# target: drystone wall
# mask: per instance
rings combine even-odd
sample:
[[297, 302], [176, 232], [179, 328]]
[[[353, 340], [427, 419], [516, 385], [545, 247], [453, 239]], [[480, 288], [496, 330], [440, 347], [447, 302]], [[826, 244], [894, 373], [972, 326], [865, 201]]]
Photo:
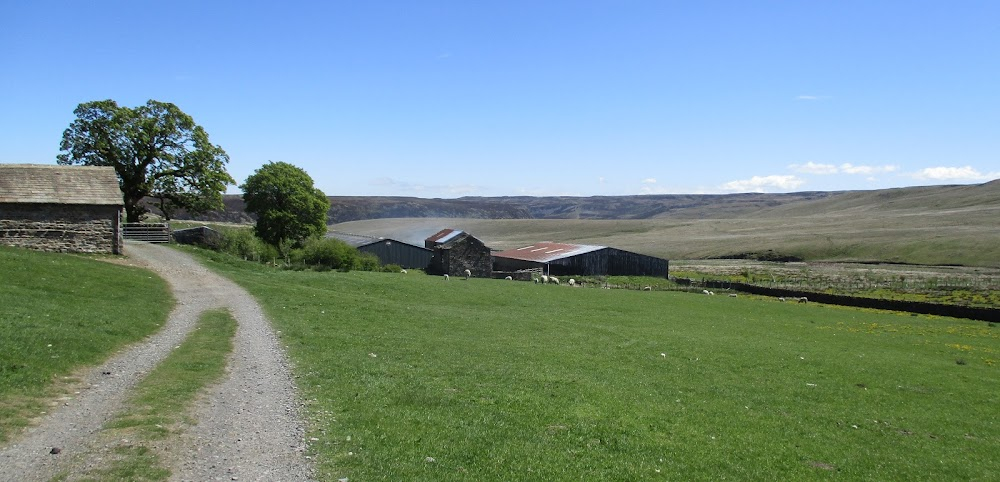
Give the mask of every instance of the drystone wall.
[[0, 244], [48, 251], [120, 254], [122, 245], [120, 224], [121, 207], [109, 205], [14, 204], [0, 204]]

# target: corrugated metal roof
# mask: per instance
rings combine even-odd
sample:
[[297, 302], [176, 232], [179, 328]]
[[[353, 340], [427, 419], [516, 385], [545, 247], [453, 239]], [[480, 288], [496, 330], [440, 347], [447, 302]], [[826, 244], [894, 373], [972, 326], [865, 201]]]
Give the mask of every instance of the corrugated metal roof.
[[528, 246], [494, 253], [494, 257], [499, 257], [529, 261], [542, 262], [550, 262], [555, 260], [574, 256], [606, 248], [605, 246], [585, 245], [572, 244], [548, 242], [541, 242]]
[[448, 229], [444, 229], [426, 239], [426, 241], [438, 244], [444, 244], [458, 236], [464, 233], [462, 230]]
[[120, 205], [124, 204], [116, 173], [113, 167], [18, 164], [0, 164], [0, 203], [51, 204]]
[[395, 243], [425, 250], [426, 248], [408, 243], [389, 238], [371, 236], [335, 231], [329, 231], [326, 236], [332, 238], [340, 240], [355, 248], [383, 242]]
[[365, 235], [361, 235], [343, 232], [330, 231], [327, 235], [328, 237], [340, 240], [355, 248], [377, 242], [383, 239], [377, 237]]

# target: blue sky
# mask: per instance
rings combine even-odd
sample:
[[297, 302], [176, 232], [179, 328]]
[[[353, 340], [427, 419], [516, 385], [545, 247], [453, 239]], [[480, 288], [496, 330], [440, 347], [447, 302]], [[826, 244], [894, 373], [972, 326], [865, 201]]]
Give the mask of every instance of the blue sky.
[[193, 117], [230, 156], [229, 172], [240, 182], [267, 161], [285, 161], [305, 169], [327, 195], [393, 195], [425, 197], [765, 192], [868, 189], [914, 185], [981, 183], [1000, 177], [1000, 1], [841, 0], [785, 1], [338, 1], [322, 2], [100, 1], [0, 1], [0, 163], [54, 163], [62, 133], [79, 103], [110, 98], [133, 107], [152, 99], [174, 103]]

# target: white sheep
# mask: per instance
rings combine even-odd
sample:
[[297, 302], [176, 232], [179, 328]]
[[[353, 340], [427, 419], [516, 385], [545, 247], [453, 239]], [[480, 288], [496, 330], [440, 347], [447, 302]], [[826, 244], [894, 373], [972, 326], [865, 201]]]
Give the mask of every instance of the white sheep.
[[447, 274], [444, 274], [443, 277], [445, 281], [448, 281], [450, 278], [451, 277]]
[[739, 296], [735, 293], [731, 293], [727, 296], [734, 298], [738, 297]]
[[575, 279], [571, 278], [568, 280], [568, 284], [571, 286], [575, 286], [576, 284], [576, 283]]
[[802, 297], [798, 299], [798, 303], [807, 303], [808, 301], [807, 297]]
[[465, 278], [466, 280], [470, 279], [472, 274], [470, 270], [469, 269], [465, 269], [467, 270], [464, 270]]
[[706, 289], [707, 290], [703, 290], [703, 294], [708, 295], [711, 293]]
[[783, 297], [779, 297], [778, 300], [780, 302], [784, 302], [787, 300]]
[[400, 273], [402, 274], [406, 274], [408, 273], [407, 270], [403, 269], [401, 269]]
[[541, 278], [541, 282], [542, 284], [546, 284], [549, 283], [549, 277], [546, 275], [542, 275]]
[[645, 286], [641, 289], [644, 291], [650, 291], [652, 290], [651, 286]]
[[552, 276], [549, 277], [551, 283], [553, 283], [557, 285], [560, 284], [559, 278]]
[[504, 279], [510, 281], [514, 279], [510, 276], [506, 276]]
[[533, 278], [533, 282], [536, 284], [540, 283], [539, 282], [539, 278]]

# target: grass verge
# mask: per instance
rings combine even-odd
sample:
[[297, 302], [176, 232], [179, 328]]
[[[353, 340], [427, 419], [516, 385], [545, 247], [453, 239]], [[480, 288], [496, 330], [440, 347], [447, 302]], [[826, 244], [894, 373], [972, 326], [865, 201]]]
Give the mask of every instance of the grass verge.
[[806, 304], [779, 303], [761, 298], [710, 297], [680, 293], [585, 289], [478, 279], [467, 281], [383, 273], [288, 272], [216, 257], [209, 264], [238, 281], [261, 301], [288, 346], [312, 420], [310, 430], [322, 480], [521, 480], [854, 479], [991, 479], [1000, 469], [1000, 419], [996, 415], [1000, 377], [1000, 329], [986, 323]]
[[174, 303], [165, 281], [143, 269], [123, 266], [75, 255], [47, 253], [9, 247], [0, 247], [0, 382], [0, 442], [6, 441], [17, 431], [47, 410], [47, 401], [52, 399], [72, 381], [72, 373], [79, 368], [99, 363], [124, 346], [137, 341], [159, 329]]
[[84, 480], [107, 481], [154, 481], [167, 480], [171, 473], [151, 445], [180, 431], [188, 421], [185, 416], [200, 391], [223, 375], [228, 355], [232, 350], [232, 341], [236, 328], [236, 322], [226, 310], [204, 312], [196, 328], [181, 345], [177, 348], [140, 383], [127, 404], [128, 408], [105, 427], [102, 436], [115, 441], [110, 450], [103, 458], [105, 465], [84, 474]]

